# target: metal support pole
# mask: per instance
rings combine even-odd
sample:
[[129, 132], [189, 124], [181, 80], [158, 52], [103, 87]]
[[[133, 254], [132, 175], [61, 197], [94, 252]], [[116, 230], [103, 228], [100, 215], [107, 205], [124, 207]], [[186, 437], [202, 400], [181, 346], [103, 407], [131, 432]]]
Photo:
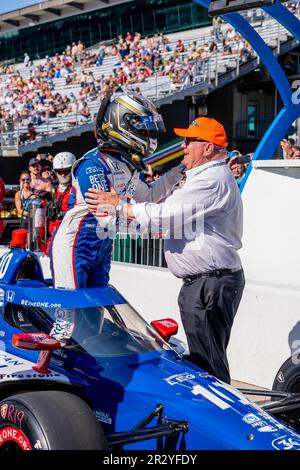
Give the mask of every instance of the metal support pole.
[[278, 23], [277, 26], [277, 55], [281, 54], [280, 53], [280, 23]]
[[216, 50], [216, 58], [215, 65], [216, 69], [215, 72], [215, 86], [218, 86], [218, 53]]

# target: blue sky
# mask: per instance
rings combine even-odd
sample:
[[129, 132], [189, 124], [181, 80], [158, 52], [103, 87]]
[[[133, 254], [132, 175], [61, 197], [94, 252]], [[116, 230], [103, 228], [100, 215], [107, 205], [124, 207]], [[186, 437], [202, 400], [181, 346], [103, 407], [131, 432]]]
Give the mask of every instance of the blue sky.
[[5, 0], [0, 2], [0, 13], [3, 13], [21, 8], [25, 6], [31, 5], [37, 3], [41, 3], [45, 0], [9, 0], [8, 2]]

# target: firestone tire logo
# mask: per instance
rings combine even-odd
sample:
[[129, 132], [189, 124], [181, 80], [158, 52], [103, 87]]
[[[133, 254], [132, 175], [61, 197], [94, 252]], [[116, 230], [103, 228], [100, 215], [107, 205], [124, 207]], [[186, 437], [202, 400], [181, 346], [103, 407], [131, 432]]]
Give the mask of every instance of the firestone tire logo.
[[1, 406], [1, 416], [4, 420], [6, 418], [8, 409], [8, 405], [6, 404], [5, 404]]

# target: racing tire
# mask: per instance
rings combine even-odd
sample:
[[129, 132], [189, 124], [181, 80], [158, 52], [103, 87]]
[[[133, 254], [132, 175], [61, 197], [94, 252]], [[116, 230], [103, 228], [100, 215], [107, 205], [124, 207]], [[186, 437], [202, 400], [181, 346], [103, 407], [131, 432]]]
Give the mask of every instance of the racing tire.
[[0, 402], [0, 450], [102, 450], [107, 448], [106, 439], [102, 428], [96, 419], [92, 411], [86, 403], [78, 397], [70, 393], [58, 391], [35, 391], [13, 395]]
[[279, 391], [294, 393], [300, 393], [300, 362], [298, 358], [296, 360], [296, 356], [292, 356], [286, 361], [284, 363], [280, 368], [276, 375], [273, 385], [272, 390]]
[[[289, 357], [280, 368], [276, 375], [272, 388], [274, 391], [278, 391], [290, 393], [300, 393], [300, 362], [296, 355]], [[291, 426], [298, 432], [300, 431], [300, 408], [299, 406], [289, 411], [283, 411], [276, 414], [276, 417], [282, 420], [287, 424]], [[273, 396], [272, 401], [278, 400], [279, 399]]]

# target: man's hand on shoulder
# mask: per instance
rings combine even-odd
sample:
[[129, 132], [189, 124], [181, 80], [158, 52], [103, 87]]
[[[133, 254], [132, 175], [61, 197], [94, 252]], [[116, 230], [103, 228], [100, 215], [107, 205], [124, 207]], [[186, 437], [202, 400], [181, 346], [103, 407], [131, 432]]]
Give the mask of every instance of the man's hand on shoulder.
[[[115, 191], [113, 187], [111, 187], [111, 191], [107, 192], [102, 191], [98, 189], [90, 188], [88, 190], [85, 194], [85, 200], [91, 212], [96, 215], [105, 213], [103, 214], [115, 215], [118, 206], [120, 205], [121, 201], [118, 195]], [[129, 218], [133, 218], [132, 208], [130, 204], [122, 203], [122, 215]]]
[[119, 201], [119, 197], [112, 186], [110, 192], [101, 191], [100, 189], [90, 188], [88, 190], [85, 194], [85, 200], [87, 204], [89, 209], [94, 213], [108, 213], [110, 214], [115, 212], [115, 207]]

